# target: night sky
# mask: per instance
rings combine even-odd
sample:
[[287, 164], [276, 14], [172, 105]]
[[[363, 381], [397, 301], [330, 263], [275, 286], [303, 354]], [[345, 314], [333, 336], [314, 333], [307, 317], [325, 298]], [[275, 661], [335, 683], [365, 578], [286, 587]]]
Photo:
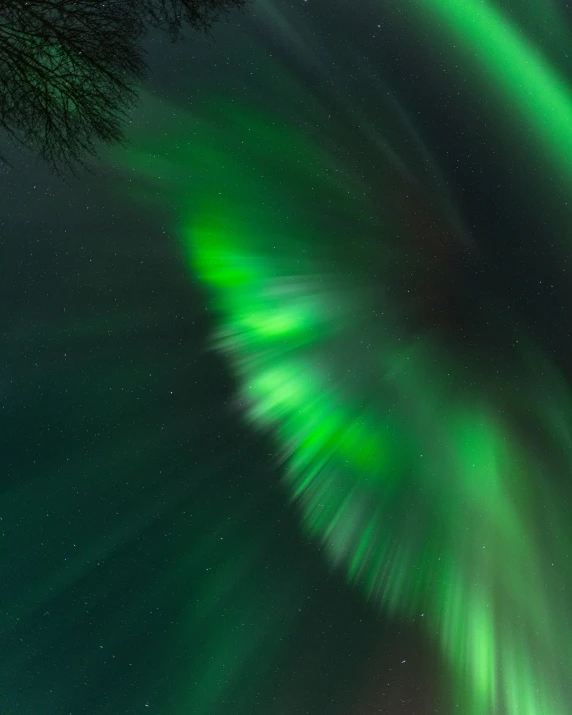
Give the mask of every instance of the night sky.
[[131, 116], [125, 146], [104, 147], [89, 171], [63, 180], [26, 153], [5, 149], [14, 166], [0, 165], [1, 423], [2, 446], [0, 714], [5, 715], [429, 715], [566, 715], [572, 711], [572, 485], [572, 337], [569, 326], [572, 306], [572, 12], [567, 3], [548, 0], [258, 0], [214, 26], [209, 37], [190, 32], [177, 44], [155, 30], [145, 40], [150, 73]]

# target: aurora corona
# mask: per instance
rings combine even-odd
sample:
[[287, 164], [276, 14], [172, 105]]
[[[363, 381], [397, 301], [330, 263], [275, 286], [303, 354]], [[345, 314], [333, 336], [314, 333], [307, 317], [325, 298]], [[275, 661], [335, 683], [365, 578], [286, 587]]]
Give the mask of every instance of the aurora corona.
[[[427, 637], [438, 642], [454, 679], [453, 701], [464, 715], [566, 715], [571, 696], [568, 671], [572, 658], [569, 557], [570, 527], [555, 475], [569, 474], [572, 463], [572, 403], [568, 383], [530, 331], [516, 326], [500, 356], [487, 346], [499, 305], [491, 304], [475, 346], [456, 334], [459, 326], [442, 305], [458, 301], [458, 269], [475, 240], [453, 199], [454, 189], [440, 179], [433, 151], [419, 140], [418, 152], [408, 149], [411, 129], [388, 99], [382, 114], [365, 121], [341, 101], [310, 93], [276, 61], [266, 58], [268, 73], [284, 79], [275, 112], [229, 98], [208, 100], [194, 113], [156, 109], [169, 142], [141, 130], [124, 160], [149, 182], [160, 178], [177, 207], [176, 223], [194, 276], [205, 285], [220, 326], [212, 341], [231, 361], [241, 386], [237, 402], [255, 425], [273, 433], [285, 465], [288, 492], [300, 511], [304, 529], [365, 598], [388, 613], [407, 619], [422, 615]], [[538, 153], [550, 146], [544, 171], [561, 170], [567, 187], [572, 147], [567, 118], [572, 116], [571, 92], [519, 27], [486, 2], [470, 23], [457, 1], [433, 0], [425, 3], [445, 39], [453, 37], [458, 55], [486, 49], [484, 61], [499, 70], [490, 92], [506, 91], [515, 106], [514, 121], [532, 127]], [[295, 96], [311, 111], [317, 131], [306, 131], [289, 109]], [[528, 98], [542, 86], [542, 103], [532, 108]], [[344, 158], [343, 144], [351, 145], [355, 161]], [[511, 55], [504, 67], [497, 55], [504, 49]]]

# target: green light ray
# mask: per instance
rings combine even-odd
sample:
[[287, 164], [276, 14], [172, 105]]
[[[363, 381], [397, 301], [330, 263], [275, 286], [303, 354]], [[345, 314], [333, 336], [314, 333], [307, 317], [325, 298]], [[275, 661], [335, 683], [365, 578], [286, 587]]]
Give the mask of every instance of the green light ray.
[[[426, 34], [427, 23], [444, 44], [445, 50], [465, 67], [475, 69], [481, 84], [480, 101], [493, 99], [501, 110], [504, 120], [533, 132], [538, 148], [538, 157], [543, 161], [549, 156], [554, 169], [567, 177], [568, 188], [572, 179], [572, 91], [566, 78], [555, 64], [550, 61], [544, 48], [524, 32], [514, 15], [509, 16], [492, 3], [475, 0], [416, 0], [413, 4], [419, 14], [420, 26]], [[534, 2], [533, 6], [541, 15], [554, 18], [554, 8], [545, 2]], [[512, 139], [510, 130], [506, 139]]]

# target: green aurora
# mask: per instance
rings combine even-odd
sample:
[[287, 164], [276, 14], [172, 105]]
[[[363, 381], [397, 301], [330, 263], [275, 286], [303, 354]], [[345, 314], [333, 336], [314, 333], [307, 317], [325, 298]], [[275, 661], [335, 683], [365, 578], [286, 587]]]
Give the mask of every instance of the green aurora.
[[[530, 330], [514, 325], [501, 356], [458, 347], [444, 328], [427, 319], [413, 290], [440, 291], [417, 276], [404, 287], [404, 276], [414, 274], [418, 260], [443, 259], [444, 286], [452, 257], [469, 253], [479, 237], [467, 229], [451, 183], [445, 181], [434, 150], [417, 134], [393, 96], [381, 101], [377, 117], [358, 110], [352, 99], [309, 90], [294, 72], [260, 49], [268, 80], [248, 104], [243, 95], [203, 96], [195, 112], [151, 104], [157, 127], [133, 128], [133, 144], [120, 159], [141, 181], [136, 184], [141, 201], [168, 196], [192, 275], [205, 286], [220, 326], [212, 344], [228, 358], [241, 383], [237, 404], [254, 424], [274, 435], [287, 470], [287, 487], [309, 537], [370, 603], [393, 616], [405, 619], [423, 618], [427, 638], [439, 645], [453, 678], [451, 705], [466, 715], [567, 715], [571, 696], [568, 671], [572, 658], [571, 576], [568, 551], [572, 536], [561, 483], [572, 467], [572, 401], [567, 381]], [[530, 30], [536, 20], [557, 24], [558, 5], [537, 1], [512, 4], [450, 0], [415, 0], [401, 21], [412, 37], [426, 28], [474, 81], [463, 93], [481, 98], [500, 123], [496, 143], [517, 162], [541, 161], [538, 183], [559, 181], [566, 192], [572, 181], [572, 89], [557, 47], [547, 48]], [[279, 28], [299, 54], [312, 58], [305, 36], [269, 2], [261, 4], [262, 21]], [[424, 249], [426, 226], [442, 240]], [[491, 307], [491, 326], [500, 312], [500, 303]], [[525, 136], [527, 155], [518, 146]]]

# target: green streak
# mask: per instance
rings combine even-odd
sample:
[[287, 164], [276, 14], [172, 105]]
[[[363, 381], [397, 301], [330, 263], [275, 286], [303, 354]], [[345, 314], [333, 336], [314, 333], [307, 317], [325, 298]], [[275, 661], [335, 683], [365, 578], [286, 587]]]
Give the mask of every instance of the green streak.
[[[528, 37], [515, 21], [510, 19], [492, 3], [473, 0], [414, 0], [425, 33], [428, 21], [437, 35], [445, 40], [445, 50], [464, 66], [476, 70], [483, 87], [479, 100], [493, 98], [502, 111], [501, 121], [507, 121], [532, 132], [542, 158], [550, 157], [553, 169], [566, 176], [568, 182], [572, 181], [572, 93], [568, 82], [548, 59], [544, 50]], [[539, 8], [544, 3], [534, 3]]]

